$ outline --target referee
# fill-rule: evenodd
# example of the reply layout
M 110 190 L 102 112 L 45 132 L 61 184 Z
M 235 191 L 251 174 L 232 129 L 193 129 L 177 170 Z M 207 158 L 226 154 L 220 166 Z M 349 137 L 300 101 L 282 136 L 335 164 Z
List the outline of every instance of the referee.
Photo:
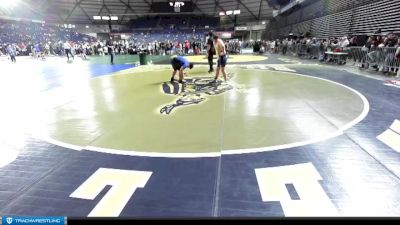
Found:
M 213 35 L 212 31 L 209 31 L 208 35 L 207 46 L 207 55 L 208 59 L 209 67 L 210 68 L 208 72 L 210 73 L 214 72 L 213 65 L 213 57 L 215 53 L 215 49 L 213 39 Z

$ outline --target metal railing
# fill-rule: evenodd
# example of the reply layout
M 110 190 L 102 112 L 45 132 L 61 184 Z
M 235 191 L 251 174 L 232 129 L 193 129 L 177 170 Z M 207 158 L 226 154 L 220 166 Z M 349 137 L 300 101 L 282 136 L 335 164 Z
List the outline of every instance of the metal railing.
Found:
M 279 50 L 269 51 L 272 53 L 276 53 L 308 59 L 315 59 L 325 63 L 342 65 L 346 64 L 358 67 L 364 69 L 372 69 L 378 72 L 378 71 L 386 73 L 388 72 L 400 74 L 400 58 L 396 56 L 396 51 L 398 52 L 397 48 L 393 47 L 386 47 L 370 49 L 363 47 L 346 47 L 346 48 L 326 46 L 314 45 L 294 44 L 296 45 L 284 46 L 280 45 L 277 49 Z

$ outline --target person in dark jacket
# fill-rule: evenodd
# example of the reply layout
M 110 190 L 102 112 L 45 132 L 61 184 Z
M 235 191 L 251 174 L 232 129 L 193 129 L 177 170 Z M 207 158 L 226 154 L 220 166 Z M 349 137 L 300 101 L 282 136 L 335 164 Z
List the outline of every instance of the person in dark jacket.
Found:
M 215 49 L 213 39 L 214 34 L 210 31 L 208 34 L 207 47 L 207 55 L 209 66 L 209 71 L 207 72 L 212 73 L 214 71 L 213 66 L 213 57 L 215 54 Z
M 113 66 L 114 62 L 114 56 L 115 56 L 113 43 L 112 42 L 110 39 L 109 41 L 107 41 L 108 54 L 110 55 L 111 59 L 111 63 Z

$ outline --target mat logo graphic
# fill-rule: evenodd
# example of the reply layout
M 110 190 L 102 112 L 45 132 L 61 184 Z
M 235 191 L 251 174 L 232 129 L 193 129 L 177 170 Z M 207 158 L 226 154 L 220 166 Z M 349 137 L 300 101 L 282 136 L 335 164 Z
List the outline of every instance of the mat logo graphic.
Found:
M 13 221 L 14 220 L 10 217 L 7 217 L 6 220 L 7 224 L 11 224 Z
M 206 96 L 210 96 L 217 95 L 221 94 L 233 89 L 233 85 L 219 81 L 212 83 L 213 79 L 209 77 L 197 77 L 186 79 L 186 84 L 183 84 L 166 82 L 162 84 L 162 88 L 164 93 L 170 95 L 175 95 L 179 96 L 175 103 L 167 105 L 161 108 L 160 111 L 161 114 L 170 114 L 175 108 L 179 107 L 192 105 L 196 105 L 206 100 Z

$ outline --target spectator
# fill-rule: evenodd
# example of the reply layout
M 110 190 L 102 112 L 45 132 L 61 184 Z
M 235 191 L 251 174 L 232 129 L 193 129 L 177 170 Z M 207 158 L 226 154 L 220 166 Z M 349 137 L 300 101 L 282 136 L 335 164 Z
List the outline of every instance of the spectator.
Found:
M 398 38 L 396 53 L 395 52 L 395 57 L 397 61 L 397 65 L 400 65 L 400 38 Z M 398 66 L 397 71 L 398 69 L 397 74 L 396 78 L 397 76 L 399 79 L 400 75 L 400 69 Z
M 7 47 L 7 52 L 10 57 L 10 60 L 15 63 L 16 61 L 16 57 L 15 59 L 16 53 L 15 45 L 9 44 Z
M 114 65 L 114 57 L 115 53 L 114 46 L 111 40 L 108 40 L 106 46 L 107 44 L 108 53 L 110 56 L 111 61 L 111 65 Z
M 343 36 L 345 37 L 342 37 L 339 44 L 340 48 L 345 48 L 349 46 L 350 44 L 349 40 L 348 40 L 347 36 Z
M 71 56 L 74 61 L 74 56 L 71 51 L 72 47 L 70 43 L 69 44 L 68 40 L 66 40 L 63 45 L 64 50 L 66 55 L 67 55 L 67 59 L 69 62 L 69 55 L 71 55 Z

